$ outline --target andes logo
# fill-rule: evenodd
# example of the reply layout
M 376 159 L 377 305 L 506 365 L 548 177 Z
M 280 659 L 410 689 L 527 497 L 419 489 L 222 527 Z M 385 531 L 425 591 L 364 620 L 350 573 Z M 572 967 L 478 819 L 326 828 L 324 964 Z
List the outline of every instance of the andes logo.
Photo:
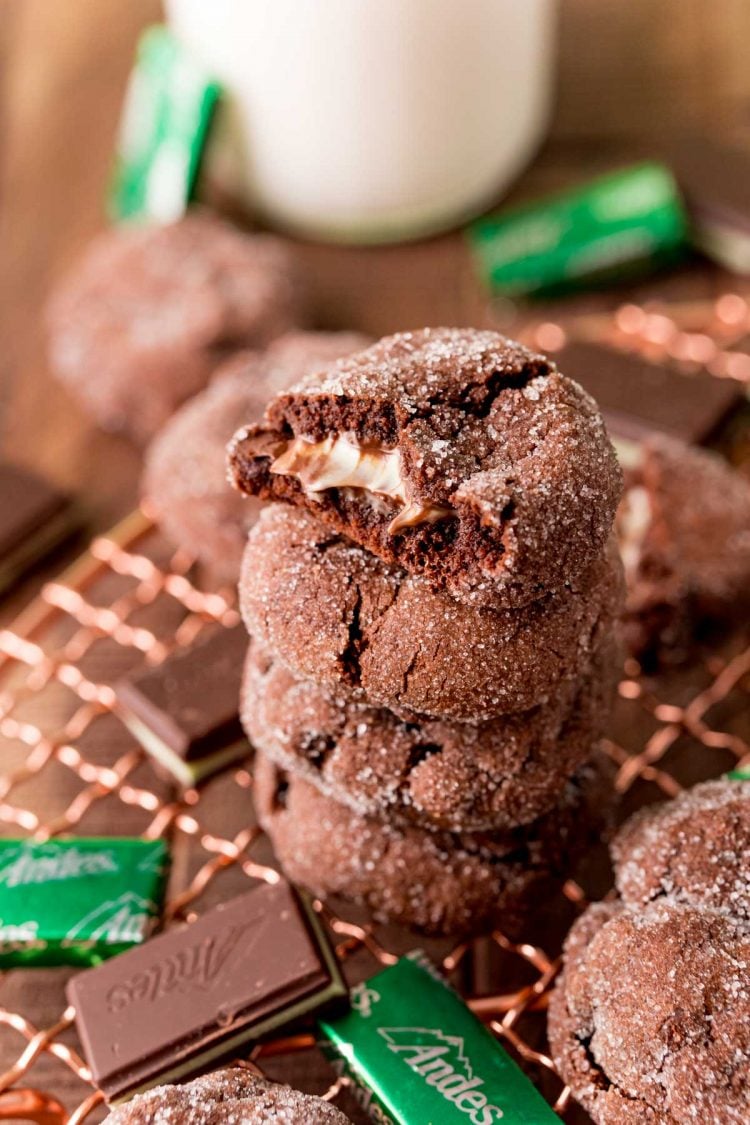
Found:
M 13 860 L 0 869 L 0 884 L 10 888 L 50 882 L 71 880 L 86 876 L 118 872 L 118 866 L 112 852 L 108 850 L 96 851 L 81 851 L 74 847 L 57 854 L 35 854 L 28 850 L 21 850 Z
M 107 901 L 101 904 L 80 920 L 67 934 L 66 938 L 68 942 L 91 941 L 111 944 L 124 943 L 138 944 L 146 937 L 151 927 L 156 909 L 155 904 L 131 892 L 126 892 L 116 899 Z
M 472 1125 L 491 1125 L 503 1118 L 503 1110 L 491 1103 L 481 1088 L 484 1084 L 483 1078 L 475 1076 L 464 1049 L 463 1037 L 446 1035 L 438 1029 L 422 1028 L 379 1028 L 379 1033 L 387 1042 L 389 1050 L 399 1057 L 416 1074 L 461 1112 L 466 1114 Z
M 362 983 L 351 990 L 350 1000 L 352 1009 L 365 1018 L 369 1018 L 372 1013 L 373 1006 L 380 1001 L 380 994 L 375 990 L 369 987 L 364 983 Z
M 185 992 L 208 989 L 214 984 L 247 928 L 246 924 L 228 927 L 219 934 L 213 934 L 155 963 L 147 969 L 136 973 L 126 981 L 117 982 L 107 993 L 106 1002 L 109 1012 L 118 1012 L 133 1004 L 141 1002 L 152 1003 L 174 992 Z
M 4 923 L 0 918 L 0 947 L 35 942 L 38 936 L 38 922 L 31 920 L 15 923 Z

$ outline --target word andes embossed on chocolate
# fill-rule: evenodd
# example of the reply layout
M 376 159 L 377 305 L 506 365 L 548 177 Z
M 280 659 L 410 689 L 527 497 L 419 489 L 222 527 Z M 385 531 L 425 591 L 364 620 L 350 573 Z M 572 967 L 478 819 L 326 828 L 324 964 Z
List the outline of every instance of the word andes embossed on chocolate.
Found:
M 269 1033 L 304 1016 L 344 1001 L 347 990 L 320 921 L 309 902 L 285 882 L 261 886 L 213 909 L 193 923 L 161 935 L 147 945 L 70 980 L 67 996 L 76 1009 L 77 1025 L 92 1075 L 110 1102 L 120 1102 L 161 1082 L 179 1081 Z
M 18 966 L 94 965 L 147 940 L 160 914 L 168 862 L 167 845 L 162 841 L 90 837 L 41 842 L 7 839 L 0 841 L 0 970 Z
M 117 685 L 116 690 L 124 722 L 150 755 L 183 785 L 189 787 L 248 753 L 238 714 L 238 702 L 243 664 L 247 646 L 247 634 L 241 625 L 230 629 L 218 627 L 201 635 L 192 645 L 175 651 L 162 664 L 137 671 Z
M 633 451 L 632 443 L 637 443 L 655 432 L 666 434 L 690 444 L 708 444 L 716 435 L 729 415 L 742 401 L 741 388 L 734 381 L 697 373 L 684 375 L 661 364 L 652 363 L 636 355 L 591 343 L 573 342 L 554 354 L 555 360 L 565 372 L 595 398 L 622 455 L 622 449 Z
M 327 1042 L 324 1048 L 338 1073 L 354 1083 L 358 1100 L 376 1121 L 386 1125 L 489 1125 L 501 1121 L 506 1125 L 550 1125 L 560 1121 L 529 1080 L 418 950 L 352 990 L 352 1010 L 340 1019 L 319 1021 Z

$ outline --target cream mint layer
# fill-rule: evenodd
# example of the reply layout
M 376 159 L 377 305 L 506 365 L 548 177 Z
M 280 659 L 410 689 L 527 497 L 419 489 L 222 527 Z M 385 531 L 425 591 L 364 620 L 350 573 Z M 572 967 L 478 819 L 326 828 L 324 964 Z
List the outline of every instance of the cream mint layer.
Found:
M 304 487 L 308 494 L 320 493 L 330 488 L 346 488 L 359 489 L 374 496 L 386 496 L 402 506 L 387 528 L 390 534 L 426 522 L 436 522 L 456 514 L 452 508 L 417 500 L 410 496 L 408 483 L 403 474 L 401 455 L 399 448 L 388 450 L 374 444 L 362 446 L 349 435 L 332 435 L 321 441 L 315 441 L 299 436 L 286 442 L 280 441 L 274 445 L 273 452 L 275 459 L 270 467 L 270 473 L 295 477 Z
M 617 518 L 617 531 L 621 556 L 627 578 L 633 579 L 640 563 L 645 539 L 652 521 L 651 501 L 647 490 L 643 486 L 635 485 L 626 490 L 621 503 Z

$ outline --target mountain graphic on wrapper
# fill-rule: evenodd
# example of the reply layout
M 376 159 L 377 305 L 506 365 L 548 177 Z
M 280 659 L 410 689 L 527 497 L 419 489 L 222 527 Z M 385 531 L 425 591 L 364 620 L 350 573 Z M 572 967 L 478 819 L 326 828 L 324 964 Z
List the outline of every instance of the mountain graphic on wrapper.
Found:
M 447 1035 L 437 1028 L 412 1027 L 378 1028 L 379 1033 L 388 1045 L 388 1049 L 403 1060 L 411 1070 L 468 1117 L 476 1125 L 489 1125 L 504 1118 L 502 1110 L 489 1102 L 481 1089 L 485 1080 L 475 1075 L 470 1061 L 465 1052 L 463 1037 Z

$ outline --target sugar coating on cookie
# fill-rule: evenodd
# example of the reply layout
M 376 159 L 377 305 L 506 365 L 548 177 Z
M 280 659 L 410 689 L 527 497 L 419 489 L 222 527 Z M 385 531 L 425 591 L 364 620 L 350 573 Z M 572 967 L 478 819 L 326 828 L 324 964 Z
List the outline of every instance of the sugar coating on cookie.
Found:
M 158 1087 L 134 1098 L 124 1106 L 113 1110 L 104 1125 L 347 1125 L 349 1118 L 325 1100 L 264 1079 L 244 1068 L 233 1067 L 212 1073 L 185 1084 Z
M 554 1060 L 576 1098 L 600 1125 L 634 1125 L 645 1120 L 665 1125 L 709 1121 L 714 1125 L 740 1125 L 750 1119 L 750 868 L 750 783 L 724 780 L 702 784 L 666 804 L 640 811 L 614 838 L 612 850 L 620 899 L 591 906 L 573 927 L 566 943 L 563 972 L 549 1005 L 549 1035 Z
M 697 785 L 675 800 L 638 811 L 619 831 L 611 846 L 617 877 L 617 887 L 623 902 L 630 906 L 638 906 L 664 897 L 688 904 L 723 909 L 750 922 L 750 786 L 733 780 L 718 780 Z
M 221 365 L 207 388 L 179 408 L 151 442 L 146 454 L 142 491 L 150 508 L 171 540 L 204 562 L 218 581 L 237 581 L 241 559 L 248 531 L 259 514 L 260 502 L 240 494 L 226 481 L 226 445 L 242 422 L 261 417 L 268 398 L 303 376 L 367 345 L 367 338 L 355 333 L 297 332 L 287 333 L 273 342 L 265 352 L 241 351 Z
M 619 646 L 610 639 L 596 655 L 591 672 L 581 684 L 568 683 L 551 705 L 477 724 L 439 721 L 405 722 L 388 710 L 345 699 L 309 680 L 300 680 L 255 639 L 248 652 L 241 696 L 241 717 L 251 743 L 281 767 L 308 779 L 324 793 L 362 815 L 375 816 L 395 824 L 464 831 L 497 830 L 524 824 L 547 812 L 560 796 L 569 778 L 587 761 L 604 729 L 620 664 Z
M 231 462 L 236 486 L 250 494 L 302 506 L 379 557 L 454 593 L 457 598 L 477 605 L 517 607 L 539 598 L 582 573 L 607 543 L 622 483 L 614 452 L 593 399 L 544 358 L 492 331 L 438 328 L 394 335 L 335 365 L 321 378 L 308 380 L 270 402 L 263 422 L 240 430 L 232 446 Z
M 269 836 L 286 876 L 322 896 L 338 894 L 364 903 L 376 918 L 408 924 L 430 934 L 463 935 L 497 927 L 518 937 L 532 914 L 557 891 L 569 874 L 572 866 L 598 839 L 612 802 L 611 773 L 607 763 L 597 758 L 594 765 L 584 767 L 566 786 L 556 807 L 531 825 L 499 832 L 459 833 L 431 831 L 360 816 L 299 776 L 282 770 L 259 752 L 254 767 L 254 798 L 259 820 Z
M 624 620 L 625 638 L 632 652 L 638 657 L 681 658 L 688 654 L 702 626 L 712 622 L 737 621 L 750 611 L 750 483 L 715 453 L 689 446 L 665 436 L 654 436 L 644 443 L 638 464 L 626 473 L 626 489 L 618 512 L 616 527 L 626 573 L 628 592 Z
M 124 431 L 140 441 L 146 441 L 183 402 L 203 388 L 221 359 L 240 348 L 261 347 L 301 322 L 300 288 L 291 254 L 280 240 L 267 235 L 248 235 L 207 212 L 193 211 L 177 222 L 163 226 L 120 226 L 97 236 L 54 293 L 48 307 L 49 355 L 53 371 L 78 396 L 92 416 L 106 429 Z
M 304 510 L 278 504 L 267 507 L 250 533 L 240 580 L 240 604 L 250 634 L 258 636 L 294 673 L 356 699 L 387 707 L 405 717 L 424 716 L 474 722 L 532 708 L 551 699 L 567 682 L 583 680 L 604 637 L 612 634 L 623 596 L 621 568 L 614 543 L 559 592 L 517 610 L 492 610 L 459 602 L 448 593 L 434 592 L 425 579 L 409 575 L 354 544 Z

